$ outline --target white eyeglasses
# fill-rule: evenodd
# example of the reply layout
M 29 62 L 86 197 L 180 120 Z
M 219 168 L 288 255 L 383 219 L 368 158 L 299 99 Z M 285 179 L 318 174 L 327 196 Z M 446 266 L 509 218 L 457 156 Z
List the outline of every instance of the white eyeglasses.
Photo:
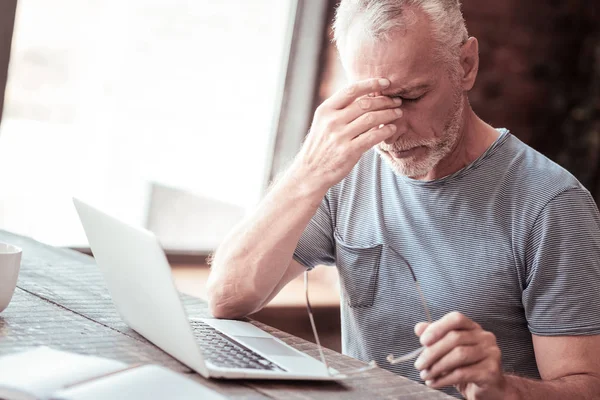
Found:
M 364 367 L 336 373 L 332 373 L 330 369 L 324 354 L 314 320 L 312 309 L 309 299 L 308 280 L 308 271 L 304 271 L 304 280 L 306 303 L 308 313 L 312 329 L 321 359 L 327 370 L 329 375 L 333 377 L 338 376 L 342 377 L 344 376 L 358 374 L 368 371 L 377 367 L 376 361 L 371 361 L 368 365 Z M 432 321 L 431 316 L 424 296 L 415 274 L 412 268 L 406 259 L 394 249 L 388 246 L 391 250 L 405 262 L 410 271 L 423 306 L 427 320 L 430 324 Z M 408 361 L 418 357 L 420 353 L 424 350 L 424 346 L 402 356 L 396 358 L 392 354 L 388 355 L 387 360 L 390 364 L 396 364 Z

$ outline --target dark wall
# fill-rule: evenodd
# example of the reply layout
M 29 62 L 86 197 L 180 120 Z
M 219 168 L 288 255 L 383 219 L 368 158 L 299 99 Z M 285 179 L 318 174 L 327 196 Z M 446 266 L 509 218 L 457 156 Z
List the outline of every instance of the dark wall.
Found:
M 471 102 L 476 112 L 485 120 L 497 127 L 506 126 L 517 136 L 569 170 L 600 200 L 600 165 L 599 161 L 600 147 L 600 2 L 596 0 L 535 0 L 531 1 L 513 0 L 496 1 L 486 0 L 464 0 L 463 11 L 470 34 L 479 39 L 481 67 L 476 87 L 471 94 Z
M 0 119 L 1 121 L 4 103 L 4 99 L 7 77 L 8 68 L 12 39 L 14 24 L 17 0 L 2 0 L 0 3 Z

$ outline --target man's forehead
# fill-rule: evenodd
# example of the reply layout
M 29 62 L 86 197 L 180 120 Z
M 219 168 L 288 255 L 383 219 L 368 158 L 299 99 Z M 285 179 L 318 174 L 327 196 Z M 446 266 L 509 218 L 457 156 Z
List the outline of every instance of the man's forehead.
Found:
M 429 53 L 413 48 L 407 48 L 397 43 L 388 43 L 374 46 L 363 46 L 351 50 L 346 53 L 346 60 L 344 64 L 349 80 L 354 81 L 366 79 L 383 77 L 389 79 L 392 84 L 388 90 L 415 89 L 430 82 L 438 67 Z
M 413 71 L 419 70 L 417 61 L 422 57 L 416 57 L 407 53 L 409 51 L 390 48 L 389 50 L 367 49 L 355 49 L 347 53 L 345 66 L 349 74 L 358 79 L 363 79 L 370 76 L 379 76 L 395 74 L 396 75 L 408 75 Z
M 340 54 L 349 79 L 355 81 L 372 78 L 384 77 L 390 79 L 392 83 L 390 89 L 401 89 L 420 84 L 434 76 L 439 67 L 433 54 L 435 45 L 430 33 L 428 20 L 424 17 L 423 22 L 411 25 L 409 29 L 393 32 L 387 40 L 375 41 L 360 37 L 361 29 L 357 26 L 350 30 L 344 49 L 340 49 Z

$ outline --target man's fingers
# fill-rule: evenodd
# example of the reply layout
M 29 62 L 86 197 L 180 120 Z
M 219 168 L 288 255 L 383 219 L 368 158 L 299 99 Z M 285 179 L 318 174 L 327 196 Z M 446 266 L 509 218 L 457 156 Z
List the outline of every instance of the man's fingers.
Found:
M 472 346 L 480 343 L 481 339 L 481 331 L 468 330 L 466 331 L 452 331 L 447 333 L 444 337 L 425 349 L 415 362 L 415 368 L 421 370 L 430 369 L 443 359 L 447 355 L 451 353 L 456 349 L 462 346 Z
M 480 328 L 480 326 L 469 318 L 458 312 L 454 312 L 447 314 L 439 320 L 432 323 L 421 336 L 420 339 L 421 344 L 425 346 L 429 346 L 442 338 L 449 332 L 455 330 L 471 330 Z
M 402 117 L 403 111 L 398 108 L 385 110 L 375 111 L 367 113 L 361 116 L 347 125 L 343 130 L 343 136 L 353 139 L 374 128 L 389 124 Z
M 390 80 L 383 78 L 374 78 L 353 83 L 337 92 L 322 104 L 327 107 L 340 110 L 343 109 L 354 102 L 358 98 L 373 93 L 378 92 L 390 86 Z
M 421 371 L 421 378 L 425 380 L 436 380 L 444 375 L 449 374 L 456 369 L 463 368 L 479 362 L 486 358 L 487 354 L 484 348 L 479 345 L 461 345 L 450 350 L 450 352 L 446 353 L 436 362 L 428 368 Z
M 416 324 L 414 330 L 416 335 L 419 337 L 421 336 L 430 324 L 431 323 L 425 322 L 421 322 Z
M 442 377 L 436 380 L 425 380 L 426 385 L 432 388 L 439 389 L 444 387 L 466 383 L 470 383 L 478 379 L 480 374 L 478 370 L 483 362 L 478 363 L 467 367 L 456 369 L 449 374 Z
M 381 128 L 377 127 L 371 129 L 355 138 L 352 142 L 354 146 L 356 146 L 358 150 L 361 154 L 370 149 L 370 148 L 392 136 L 396 133 L 397 127 L 392 124 L 388 124 L 390 125 L 385 125 Z
M 363 96 L 341 111 L 340 116 L 340 120 L 349 123 L 359 118 L 366 113 L 381 110 L 400 108 L 402 100 L 398 98 L 392 98 L 385 96 L 367 97 Z
M 426 380 L 425 383 L 430 387 L 438 389 L 449 386 L 456 385 L 465 385 L 471 383 L 482 386 L 492 383 L 491 379 L 495 380 L 501 373 L 497 365 L 493 364 L 493 361 L 489 359 L 484 360 L 466 367 L 458 368 L 436 380 Z

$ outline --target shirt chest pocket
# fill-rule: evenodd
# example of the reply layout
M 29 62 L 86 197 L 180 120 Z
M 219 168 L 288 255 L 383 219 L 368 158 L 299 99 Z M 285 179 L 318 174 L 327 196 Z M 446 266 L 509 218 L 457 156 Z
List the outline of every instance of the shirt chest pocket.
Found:
M 366 307 L 370 307 L 373 305 L 377 287 L 378 277 L 382 251 L 383 246 L 380 244 L 367 247 L 352 246 L 343 242 L 340 237 L 336 234 L 336 265 L 338 269 L 343 296 L 349 307 L 353 308 Z

